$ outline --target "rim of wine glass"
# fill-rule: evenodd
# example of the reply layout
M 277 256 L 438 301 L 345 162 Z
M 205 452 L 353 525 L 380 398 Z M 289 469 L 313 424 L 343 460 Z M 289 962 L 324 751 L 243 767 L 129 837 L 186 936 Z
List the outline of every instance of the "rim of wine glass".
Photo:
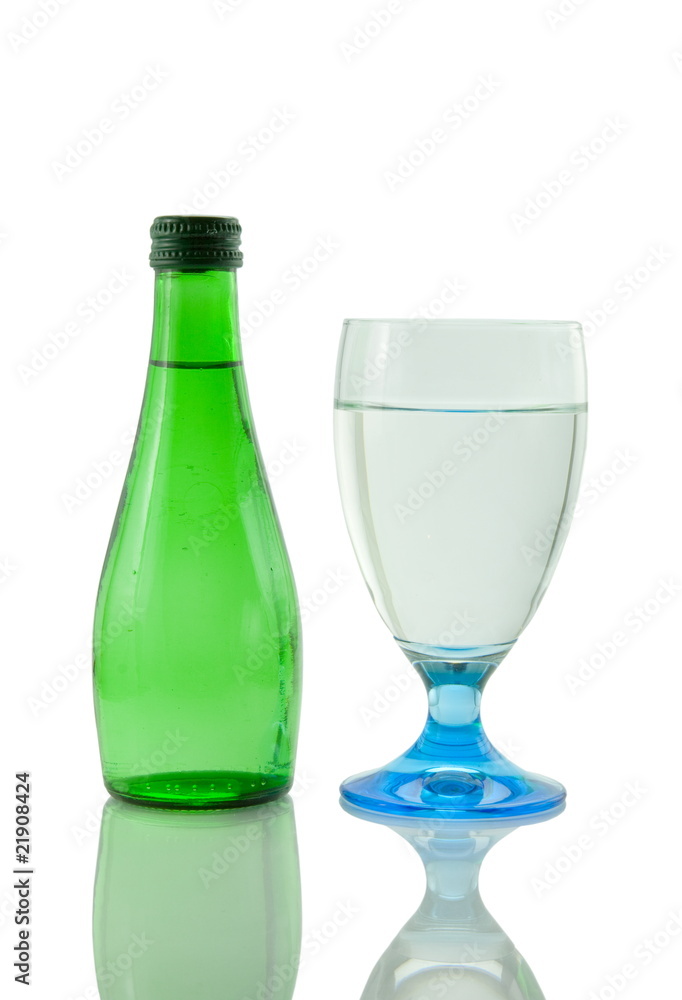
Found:
M 343 325 L 356 324 L 367 324 L 384 323 L 394 325 L 404 324 L 415 325 L 466 327 L 530 327 L 540 329 L 578 330 L 582 332 L 582 326 L 580 322 L 572 320 L 556 320 L 481 318 L 439 318 L 417 317 L 350 317 L 343 320 Z

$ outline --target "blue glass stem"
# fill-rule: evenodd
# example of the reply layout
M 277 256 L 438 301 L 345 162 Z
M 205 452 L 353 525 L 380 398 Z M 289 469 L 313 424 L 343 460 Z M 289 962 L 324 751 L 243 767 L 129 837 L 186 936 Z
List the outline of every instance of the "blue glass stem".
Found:
M 383 768 L 352 777 L 342 784 L 341 792 L 346 801 L 359 808 L 398 815 L 431 814 L 450 819 L 467 819 L 474 816 L 502 818 L 528 816 L 556 808 L 564 801 L 565 791 L 559 783 L 525 771 L 512 763 L 490 743 L 481 723 L 480 710 L 482 692 L 488 680 L 514 644 L 455 650 L 421 645 L 398 640 L 400 646 L 424 682 L 428 695 L 428 717 L 422 734 L 408 751 Z
M 400 646 L 424 682 L 428 696 L 428 717 L 424 730 L 415 744 L 404 756 L 409 759 L 413 757 L 432 761 L 455 762 L 461 767 L 474 766 L 500 756 L 490 742 L 483 728 L 480 717 L 481 698 L 484 687 L 513 644 L 489 648 L 483 654 L 477 650 L 460 651 L 467 659 L 443 658 L 444 650 L 425 654 L 425 647 L 399 641 Z

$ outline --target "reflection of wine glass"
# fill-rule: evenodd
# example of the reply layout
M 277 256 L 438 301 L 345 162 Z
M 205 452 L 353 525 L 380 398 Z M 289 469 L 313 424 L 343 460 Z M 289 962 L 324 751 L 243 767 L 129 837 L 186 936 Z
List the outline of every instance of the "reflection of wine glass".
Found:
M 94 952 L 101 1000 L 214 1000 L 218 997 L 270 996 L 275 987 L 278 1000 L 289 1000 L 293 994 L 301 943 L 300 884 L 293 807 L 289 797 L 263 806 L 195 814 L 155 810 L 109 799 L 104 809 L 94 899 Z
M 344 327 L 337 371 L 335 429 L 338 474 L 346 521 L 360 566 L 379 612 L 428 688 L 429 714 L 424 731 L 412 748 L 385 768 L 347 780 L 341 790 L 347 800 L 361 807 L 401 814 L 437 811 L 452 819 L 475 815 L 516 816 L 551 809 L 566 797 L 562 785 L 517 768 L 490 745 L 480 723 L 481 690 L 538 607 L 561 552 L 578 489 L 584 449 L 586 418 L 586 386 L 581 328 L 576 323 L 467 320 L 347 320 Z
M 423 862 L 427 878 L 427 888 L 421 904 L 378 961 L 363 992 L 361 1000 L 423 1000 L 428 997 L 444 1000 L 545 1000 L 532 972 L 509 938 L 485 907 L 478 890 L 479 869 L 484 858 L 492 846 L 524 822 L 480 820 L 475 827 L 462 822 L 433 819 L 430 825 L 427 817 L 392 817 L 386 814 L 358 810 L 346 803 L 346 811 L 391 827 L 414 847 Z M 526 823 L 561 813 L 563 806 L 550 812 L 524 818 Z

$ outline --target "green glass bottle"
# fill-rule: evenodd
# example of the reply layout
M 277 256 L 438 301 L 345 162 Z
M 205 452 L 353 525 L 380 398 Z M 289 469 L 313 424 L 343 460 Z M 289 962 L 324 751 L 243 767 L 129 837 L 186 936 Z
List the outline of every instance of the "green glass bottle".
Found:
M 167 216 L 154 220 L 150 262 L 156 273 L 152 348 L 140 422 L 100 582 L 94 629 L 94 693 L 104 780 L 109 792 L 139 803 L 177 808 L 216 808 L 262 802 L 284 793 L 292 783 L 300 701 L 299 614 L 292 575 L 254 431 L 242 361 L 237 308 L 236 268 L 241 265 L 240 225 L 231 218 Z

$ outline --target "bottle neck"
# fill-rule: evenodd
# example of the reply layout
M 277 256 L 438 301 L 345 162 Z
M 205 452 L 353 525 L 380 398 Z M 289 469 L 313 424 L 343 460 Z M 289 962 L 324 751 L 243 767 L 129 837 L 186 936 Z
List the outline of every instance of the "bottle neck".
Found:
M 156 273 L 155 283 L 154 316 L 150 363 L 163 367 L 225 367 L 242 363 L 238 316 L 236 272 L 223 270 L 202 271 L 161 271 Z

